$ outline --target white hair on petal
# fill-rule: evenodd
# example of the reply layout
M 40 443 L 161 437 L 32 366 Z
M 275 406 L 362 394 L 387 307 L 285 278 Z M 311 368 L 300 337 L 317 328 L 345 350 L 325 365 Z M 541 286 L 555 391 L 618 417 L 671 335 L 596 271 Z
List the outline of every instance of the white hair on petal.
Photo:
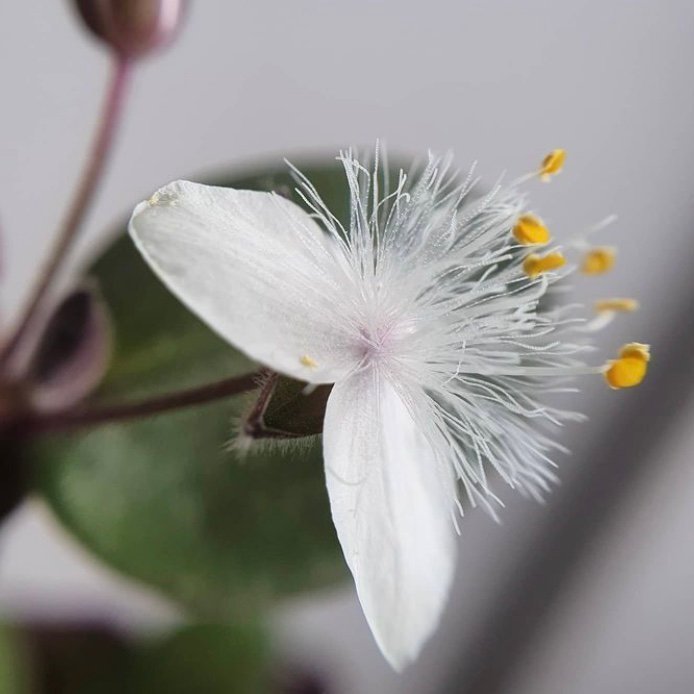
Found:
M 521 264 L 528 250 L 516 242 L 510 232 L 527 202 L 515 184 L 505 187 L 499 182 L 484 194 L 477 194 L 478 180 L 474 165 L 464 176 L 452 167 L 452 157 L 429 155 L 425 163 L 391 177 L 382 148 L 378 145 L 371 157 L 361 160 L 352 149 L 340 153 L 350 195 L 350 218 L 346 227 L 332 214 L 310 181 L 292 166 L 299 195 L 334 242 L 334 249 L 345 272 L 344 306 L 338 318 L 349 323 L 346 329 L 358 331 L 361 354 L 358 369 L 377 361 L 442 460 L 453 467 L 472 505 L 498 501 L 489 488 L 487 470 L 492 467 L 509 485 L 537 499 L 555 480 L 553 454 L 564 449 L 551 438 L 549 429 L 582 417 L 576 413 L 560 410 L 544 402 L 547 395 L 572 390 L 566 382 L 576 375 L 599 372 L 601 367 L 587 366 L 581 358 L 591 345 L 568 340 L 586 320 L 579 315 L 580 306 L 550 307 L 547 292 L 563 273 L 551 273 L 528 277 Z

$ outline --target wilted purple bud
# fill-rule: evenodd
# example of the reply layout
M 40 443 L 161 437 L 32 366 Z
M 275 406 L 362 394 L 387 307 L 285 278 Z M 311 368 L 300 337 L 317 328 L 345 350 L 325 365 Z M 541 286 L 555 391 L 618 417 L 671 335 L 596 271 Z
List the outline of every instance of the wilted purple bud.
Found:
M 187 4 L 186 0 L 75 0 L 76 7 L 87 26 L 96 36 L 125 58 L 136 58 L 166 44 L 173 38 L 180 23 L 181 17 Z
M 36 410 L 47 411 L 65 408 L 75 404 L 88 395 L 100 382 L 107 367 L 110 355 L 110 327 L 104 304 L 90 288 L 80 288 L 68 295 L 57 307 L 44 330 L 27 372 L 26 379 L 32 405 Z

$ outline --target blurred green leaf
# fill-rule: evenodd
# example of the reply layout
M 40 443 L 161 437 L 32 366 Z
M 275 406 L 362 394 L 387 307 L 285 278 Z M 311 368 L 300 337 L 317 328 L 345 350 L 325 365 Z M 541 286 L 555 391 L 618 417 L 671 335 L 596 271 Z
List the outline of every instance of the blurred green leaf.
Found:
M 14 629 L 21 637 L 28 655 L 26 663 L 31 676 L 31 694 L 119 694 L 130 690 L 131 671 L 129 645 L 121 634 L 117 634 L 104 625 L 99 624 L 69 625 L 64 626 L 35 624 L 30 626 L 21 626 Z
M 5 694 L 28 694 L 30 690 L 29 685 L 30 681 L 29 677 L 27 660 L 24 641 L 19 635 L 9 628 L 2 626 L 0 630 L 0 693 Z
M 34 447 L 35 483 L 64 525 L 97 555 L 122 572 L 157 587 L 200 614 L 210 617 L 250 613 L 277 597 L 334 583 L 346 575 L 329 512 L 319 443 L 282 453 L 273 448 L 243 456 L 227 448 L 233 430 L 232 417 L 240 417 L 239 402 L 224 401 L 134 423 L 102 426 L 87 433 L 55 436 Z M 196 319 L 156 279 L 125 236 L 120 236 L 94 265 L 89 274 L 97 280 L 112 317 L 115 356 L 96 400 L 118 401 L 193 385 L 246 371 L 254 366 Z M 344 217 L 347 203 L 345 184 L 336 164 L 303 167 L 330 206 Z M 290 195 L 291 183 L 284 166 L 241 178 L 207 181 L 247 188 L 274 190 Z
M 133 694 L 151 694 L 155 692 L 170 694 L 194 694 L 198 693 L 221 694 L 257 694 L 270 691 L 267 662 L 268 650 L 266 639 L 260 628 L 249 626 L 232 626 L 198 625 L 183 629 L 167 639 L 143 648 L 138 653 L 132 669 L 132 685 L 127 691 Z
M 253 624 L 199 625 L 184 628 L 164 637 L 132 640 L 103 624 L 77 624 L 68 626 L 40 625 L 0 632 L 0 693 L 5 694 L 186 694 L 259 694 L 270 691 L 268 665 L 269 655 L 268 640 L 261 627 Z M 16 675 L 16 663 L 12 663 L 12 679 L 5 678 L 6 639 L 11 633 L 13 641 L 22 643 L 26 656 L 22 664 L 31 679 L 20 682 Z

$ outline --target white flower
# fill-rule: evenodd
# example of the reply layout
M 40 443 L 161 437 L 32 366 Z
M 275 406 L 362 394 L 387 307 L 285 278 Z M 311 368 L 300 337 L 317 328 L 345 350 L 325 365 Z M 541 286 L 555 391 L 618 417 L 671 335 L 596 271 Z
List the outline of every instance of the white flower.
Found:
M 565 260 L 560 251 L 528 255 L 527 244 L 550 239 L 542 220 L 525 212 L 525 201 L 515 185 L 475 198 L 472 176 L 462 181 L 450 168 L 450 160 L 432 158 L 419 173 L 402 173 L 390 189 L 386 168 L 375 162 L 371 172 L 349 153 L 341 156 L 350 192 L 350 225 L 345 229 L 325 206 L 308 180 L 296 172 L 300 192 L 313 214 L 275 194 L 205 186 L 184 181 L 170 183 L 134 210 L 129 229 L 141 253 L 173 292 L 220 335 L 258 361 L 278 371 L 310 383 L 334 383 L 326 410 L 323 439 L 326 479 L 334 523 L 367 620 L 384 655 L 398 670 L 415 657 L 438 624 L 454 573 L 459 481 L 473 503 L 492 499 L 486 478 L 491 468 L 512 486 L 536 496 L 553 480 L 552 453 L 561 447 L 549 436 L 548 426 L 576 416 L 543 403 L 545 395 L 564 389 L 567 376 L 611 370 L 613 387 L 633 385 L 645 374 L 647 348 L 633 345 L 608 367 L 587 366 L 581 361 L 586 333 L 571 309 L 548 309 L 543 298 Z M 557 173 L 557 153 L 540 174 Z M 614 301 L 607 310 L 620 310 Z

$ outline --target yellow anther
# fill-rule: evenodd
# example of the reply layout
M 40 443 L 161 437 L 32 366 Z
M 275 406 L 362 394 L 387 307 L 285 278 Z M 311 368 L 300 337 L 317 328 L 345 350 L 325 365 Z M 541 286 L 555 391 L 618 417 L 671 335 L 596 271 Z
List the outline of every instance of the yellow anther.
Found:
M 523 263 L 523 270 L 529 277 L 534 278 L 544 272 L 555 270 L 563 266 L 567 262 L 561 252 L 555 251 L 542 256 L 537 254 L 531 254 L 526 257 Z
M 315 368 L 319 365 L 313 358 L 308 355 L 302 355 L 300 358 L 300 363 L 304 366 L 311 368 Z
M 626 344 L 620 349 L 619 356 L 621 358 L 637 358 L 646 362 L 650 362 L 650 345 L 635 342 Z
M 607 247 L 595 247 L 587 252 L 584 258 L 581 266 L 581 270 L 584 274 L 593 275 L 602 274 L 611 270 L 615 263 L 616 255 L 615 249 Z
M 599 300 L 595 304 L 595 309 L 597 313 L 612 312 L 631 312 L 636 311 L 639 307 L 639 303 L 635 299 L 629 298 L 612 298 Z
M 566 157 L 566 151 L 563 149 L 555 149 L 545 156 L 541 164 L 540 170 L 539 172 L 541 180 L 546 182 L 549 181 L 552 176 L 560 172 L 563 167 Z
M 519 217 L 512 231 L 514 237 L 519 243 L 524 245 L 543 244 L 548 243 L 551 237 L 548 229 L 538 217 L 530 213 L 526 213 Z
M 618 359 L 608 362 L 604 374 L 605 379 L 611 388 L 616 389 L 629 388 L 640 384 L 646 376 L 650 359 L 650 350 L 648 345 L 640 343 L 628 343 L 621 348 Z

